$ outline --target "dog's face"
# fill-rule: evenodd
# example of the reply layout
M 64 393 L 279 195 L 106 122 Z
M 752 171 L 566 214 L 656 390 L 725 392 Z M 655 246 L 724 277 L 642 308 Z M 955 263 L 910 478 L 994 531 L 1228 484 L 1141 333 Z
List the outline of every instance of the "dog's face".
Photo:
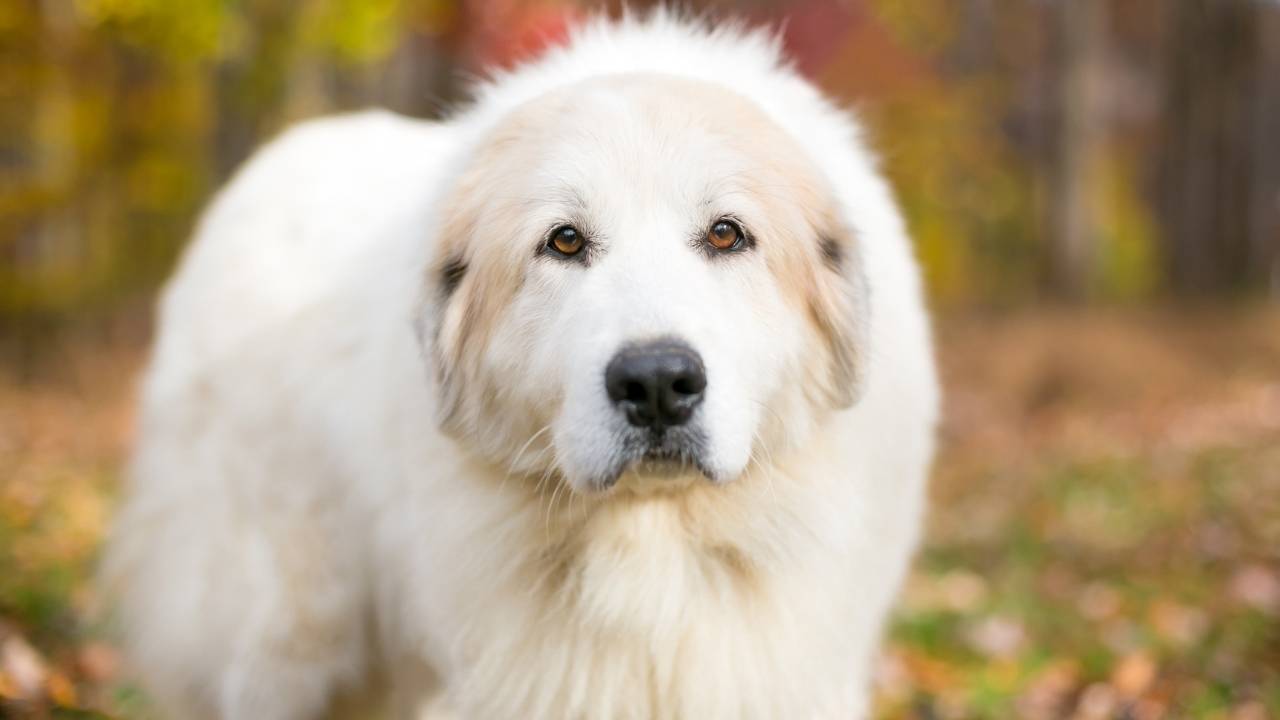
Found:
M 704 478 L 721 483 L 741 475 L 753 459 L 762 461 L 801 442 L 825 413 L 853 402 L 861 377 L 866 307 L 856 244 L 825 181 L 788 136 L 747 100 L 717 86 L 663 76 L 637 75 L 590 80 L 537 99 L 512 112 L 481 147 L 443 205 L 436 260 L 430 271 L 425 337 L 440 387 L 440 410 L 445 426 L 456 438 L 518 474 L 557 473 L 577 491 L 606 490 L 617 483 L 674 485 Z

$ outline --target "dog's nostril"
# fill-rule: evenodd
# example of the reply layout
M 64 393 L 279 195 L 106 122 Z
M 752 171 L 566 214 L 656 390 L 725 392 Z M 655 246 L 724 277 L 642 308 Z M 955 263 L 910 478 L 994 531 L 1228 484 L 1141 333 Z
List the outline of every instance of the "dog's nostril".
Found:
M 627 347 L 618 353 L 606 369 L 605 385 L 610 400 L 623 411 L 630 424 L 657 430 L 686 423 L 702 399 L 706 384 L 705 370 L 698 354 L 684 344 L 670 339 Z
M 673 382 L 671 388 L 677 393 L 684 395 L 690 395 L 698 393 L 699 390 L 694 389 L 694 383 L 688 378 L 684 377 L 680 377 Z
M 642 383 L 638 382 L 631 382 L 626 384 L 626 387 L 624 399 L 631 402 L 639 403 L 647 401 L 648 393 Z

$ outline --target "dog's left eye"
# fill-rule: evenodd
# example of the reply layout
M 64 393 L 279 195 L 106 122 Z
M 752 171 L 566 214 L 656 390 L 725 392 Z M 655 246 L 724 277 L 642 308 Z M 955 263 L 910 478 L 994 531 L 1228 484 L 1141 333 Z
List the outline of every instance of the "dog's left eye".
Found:
M 575 256 L 584 248 L 585 242 L 583 236 L 574 226 L 564 225 L 555 229 L 547 241 L 546 246 L 562 256 L 567 257 Z
M 740 227 L 733 221 L 726 219 L 721 219 L 714 223 L 707 232 L 706 241 L 710 246 L 719 251 L 731 251 L 740 249 L 745 241 L 744 235 Z

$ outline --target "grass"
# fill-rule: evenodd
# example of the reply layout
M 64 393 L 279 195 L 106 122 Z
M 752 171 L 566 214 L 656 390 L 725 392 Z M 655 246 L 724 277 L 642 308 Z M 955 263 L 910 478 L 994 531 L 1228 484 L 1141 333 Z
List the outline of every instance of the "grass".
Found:
M 948 398 L 928 539 L 904 592 L 877 678 L 877 718 L 1186 718 L 1256 720 L 1280 716 L 1280 315 L 1274 310 L 1237 308 L 1178 312 L 1031 311 L 1009 316 L 940 318 L 940 352 Z M 118 658 L 95 625 L 98 609 L 88 578 L 105 531 L 130 430 L 131 381 L 141 354 L 79 342 L 33 378 L 0 374 L 0 717 L 21 712 L 41 717 L 136 717 L 145 700 L 123 680 Z
M 951 401 L 936 478 L 930 537 L 906 591 L 881 671 L 879 713 L 882 718 L 1280 718 L 1280 332 L 1275 313 L 1239 310 L 1232 313 L 1157 314 L 1040 312 L 999 319 L 960 319 L 942 328 L 942 355 Z

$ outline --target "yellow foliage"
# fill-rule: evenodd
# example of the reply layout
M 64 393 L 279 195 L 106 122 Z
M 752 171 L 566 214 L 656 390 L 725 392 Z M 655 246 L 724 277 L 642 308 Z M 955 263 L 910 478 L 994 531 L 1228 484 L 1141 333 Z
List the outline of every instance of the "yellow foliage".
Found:
M 367 63 L 382 59 L 392 51 L 399 40 L 399 17 L 402 3 L 398 0 L 328 0 L 311 7 L 307 37 L 318 49 L 334 53 L 339 60 L 350 63 Z
M 1113 152 L 1099 170 L 1102 176 L 1095 185 L 1096 193 L 1095 204 L 1099 208 L 1102 222 L 1101 253 L 1098 265 L 1100 290 L 1103 297 L 1128 300 L 1145 297 L 1157 288 L 1159 263 L 1154 223 L 1138 192 L 1133 176 L 1136 164 L 1123 161 L 1121 155 Z
M 184 0 L 178 3 L 171 0 L 75 0 L 77 18 L 87 30 L 117 35 L 128 42 L 159 53 L 170 63 L 196 62 L 211 59 L 218 56 L 224 23 L 227 17 L 228 4 L 214 0 Z

